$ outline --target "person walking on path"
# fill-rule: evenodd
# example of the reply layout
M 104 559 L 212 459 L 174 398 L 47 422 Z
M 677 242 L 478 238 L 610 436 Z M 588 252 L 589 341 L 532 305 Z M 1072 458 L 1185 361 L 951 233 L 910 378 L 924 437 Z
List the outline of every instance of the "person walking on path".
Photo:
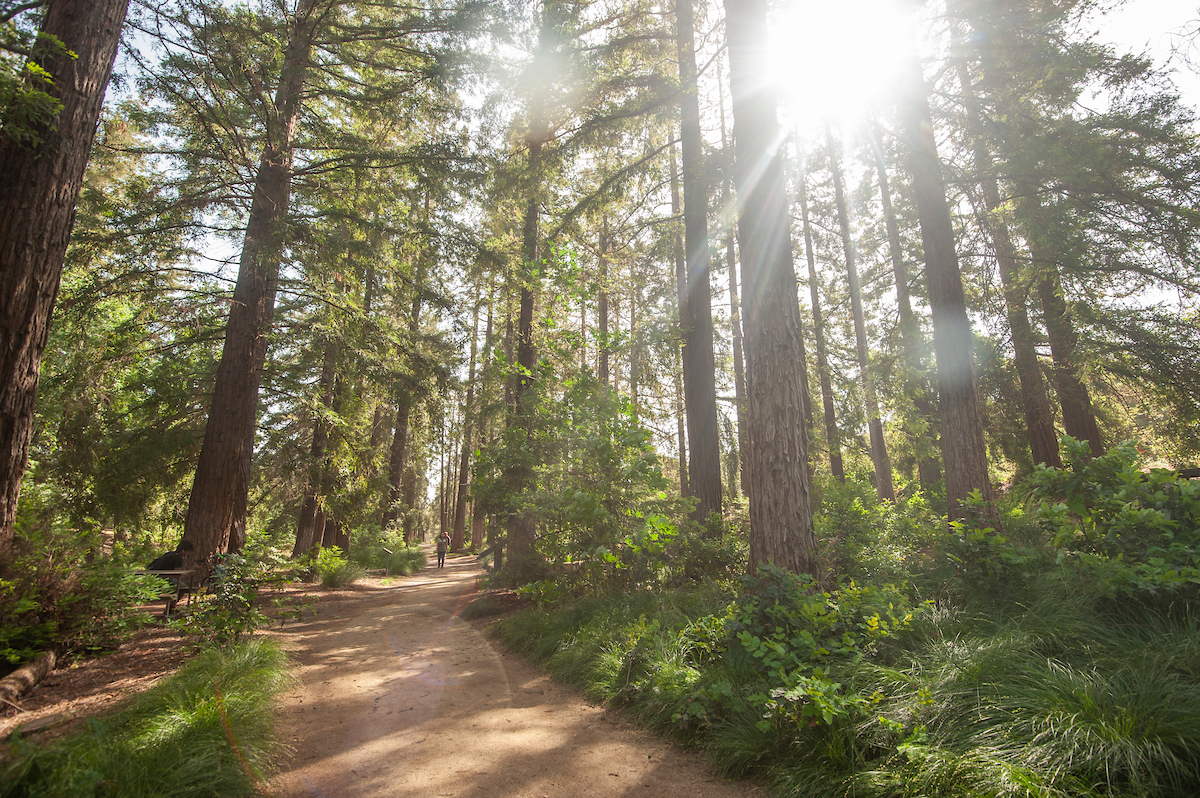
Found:
M 437 539 L 437 550 L 438 568 L 443 568 L 446 556 L 450 543 L 450 538 L 447 533 L 442 531 Z

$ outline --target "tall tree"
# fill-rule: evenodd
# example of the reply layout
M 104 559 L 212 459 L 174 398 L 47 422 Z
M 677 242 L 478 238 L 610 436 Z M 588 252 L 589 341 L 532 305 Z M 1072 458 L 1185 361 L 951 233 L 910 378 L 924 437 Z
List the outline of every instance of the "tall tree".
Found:
M 462 551 L 464 546 L 466 509 L 469 480 L 469 465 L 475 422 L 475 407 L 474 407 L 477 347 L 480 301 L 477 293 L 474 308 L 469 360 L 467 390 L 463 412 L 462 430 L 462 442 L 457 483 L 457 493 L 452 530 L 452 550 L 456 552 Z
M 964 517 L 963 500 L 976 489 L 988 501 L 992 496 L 972 348 L 971 326 L 967 312 L 949 205 L 947 200 L 928 101 L 928 90 L 918 56 L 914 48 L 905 60 L 898 103 L 901 135 L 906 149 L 918 210 L 934 332 L 934 347 L 937 366 L 943 464 L 945 469 L 948 512 L 951 521 Z
M 273 101 L 266 109 L 265 142 L 259 161 L 221 360 L 217 371 L 204 438 L 185 522 L 185 539 L 194 546 L 194 557 L 201 558 L 214 551 L 238 550 L 244 542 L 250 470 L 258 412 L 258 395 L 274 311 L 279 268 L 286 237 L 285 221 L 290 199 L 295 136 L 309 56 L 320 15 L 317 0 L 302 0 L 288 24 L 289 33 Z
M 703 143 L 700 119 L 695 51 L 692 0 L 675 0 L 676 36 L 679 70 L 681 121 L 681 155 L 685 249 L 686 253 L 685 290 L 680 314 L 684 343 L 682 351 L 683 373 L 690 453 L 689 485 L 697 503 L 692 518 L 704 523 L 712 513 L 721 516 L 721 479 L 716 400 L 710 277 L 710 251 L 707 226 L 708 188 L 702 162 Z
M 966 63 L 960 61 L 957 65 L 968 117 L 967 125 L 972 145 L 972 156 L 986 215 L 985 224 L 997 262 L 1007 319 L 1012 340 L 1014 365 L 1017 371 L 1028 442 L 1034 463 L 1057 467 L 1062 465 L 1050 404 L 1037 353 L 1035 333 L 1028 311 L 1028 291 L 1006 214 L 994 163 L 982 133 L 982 115 Z
M 44 98 L 46 107 L 59 107 L 56 115 L 38 121 L 24 132 L 6 120 L 0 140 L 0 565 L 6 561 L 11 544 L 22 477 L 27 465 L 39 371 L 75 215 L 76 205 L 128 4 L 127 0 L 47 0 L 34 54 L 41 68 L 53 78 L 43 83 L 34 70 L 29 72 L 35 85 L 25 91 Z
M 748 377 L 748 428 L 750 443 L 750 568 L 767 561 L 797 573 L 815 573 L 816 567 L 811 481 L 808 465 L 798 299 L 789 232 L 790 227 L 776 99 L 765 83 L 764 47 L 767 40 L 766 4 L 761 0 L 725 0 L 736 161 L 735 178 L 744 283 L 744 330 Z
M 746 390 L 742 326 L 739 293 L 737 261 L 735 246 L 735 224 L 729 224 L 724 244 L 730 295 L 730 322 L 733 356 L 735 397 L 738 417 L 737 430 L 739 485 L 743 494 L 748 496 L 748 442 L 744 421 L 746 401 Z M 733 164 L 733 155 L 729 140 L 726 122 L 723 81 L 718 60 L 719 106 L 722 154 L 727 162 L 723 182 L 723 201 L 726 207 L 735 207 L 729 166 Z

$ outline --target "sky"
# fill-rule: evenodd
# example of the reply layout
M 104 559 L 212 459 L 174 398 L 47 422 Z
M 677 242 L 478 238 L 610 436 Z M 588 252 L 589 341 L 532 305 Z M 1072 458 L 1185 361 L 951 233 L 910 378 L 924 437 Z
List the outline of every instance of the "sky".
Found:
M 1200 21 L 1200 0 L 1127 0 L 1122 7 L 1108 14 L 1100 21 L 1098 40 L 1116 44 L 1129 51 L 1146 52 L 1152 56 L 1156 64 L 1169 64 L 1175 68 L 1174 80 L 1183 98 L 1193 109 L 1200 106 L 1200 38 L 1191 44 L 1190 53 L 1194 63 L 1190 68 L 1179 56 L 1172 57 L 1172 48 L 1182 45 L 1180 33 L 1185 30 L 1195 30 Z

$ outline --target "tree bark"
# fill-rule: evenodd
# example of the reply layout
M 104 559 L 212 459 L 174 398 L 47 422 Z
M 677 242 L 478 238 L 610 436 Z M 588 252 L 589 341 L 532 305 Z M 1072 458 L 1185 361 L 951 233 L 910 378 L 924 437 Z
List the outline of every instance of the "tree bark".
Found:
M 865 328 L 865 319 L 856 262 L 856 256 L 851 236 L 840 156 L 832 134 L 831 128 L 827 123 L 826 132 L 830 163 L 835 187 L 835 198 L 847 272 L 856 342 L 856 350 L 861 382 L 863 387 L 877 494 L 879 498 L 894 502 L 895 496 L 890 459 L 886 447 L 875 388 L 869 362 L 869 351 Z
M 535 280 L 533 273 L 539 258 L 539 213 L 540 193 L 538 185 L 542 146 L 548 137 L 544 125 L 538 124 L 528 136 L 530 187 L 525 210 L 522 231 L 522 255 L 523 261 L 518 322 L 516 330 L 517 372 L 514 388 L 515 410 L 512 421 L 523 441 L 529 442 L 533 429 L 535 407 L 534 378 L 537 362 L 533 325 L 535 299 L 533 287 Z M 535 520 L 531 509 L 521 509 L 508 519 L 508 568 L 519 574 L 528 570 L 534 558 Z M 534 469 L 523 450 L 518 453 L 510 469 L 510 484 L 517 495 L 524 495 L 534 489 Z
M 40 131 L 42 143 L 35 148 L 23 146 L 8 136 L 0 137 L 0 568 L 6 563 L 10 550 L 21 483 L 28 461 L 40 367 L 74 220 L 76 206 L 129 0 L 47 0 L 40 32 L 57 37 L 77 58 L 49 54 L 39 61 L 55 78 L 45 89 L 63 104 L 53 130 Z
M 469 461 L 472 445 L 476 358 L 479 315 L 479 299 L 477 295 L 474 311 L 473 329 L 470 350 L 467 391 L 464 409 L 463 426 L 463 440 L 458 473 L 457 497 L 455 507 L 451 538 L 452 551 L 459 552 L 464 551 L 465 523 L 465 515 L 469 482 Z
M 845 474 L 840 445 L 840 435 L 836 420 L 836 410 L 832 393 L 830 368 L 828 363 L 824 321 L 819 292 L 819 280 L 816 269 L 815 258 L 807 199 L 806 172 L 802 167 L 799 180 L 799 200 L 800 204 L 814 326 L 814 338 L 820 387 L 823 404 L 823 415 L 831 473 L 841 483 L 845 484 Z
M 748 372 L 748 410 L 750 449 L 750 569 L 765 561 L 797 573 L 814 573 L 817 567 L 810 478 L 807 457 L 798 299 L 789 232 L 790 228 L 775 97 L 761 87 L 766 31 L 766 6 L 764 0 L 724 0 L 735 133 L 735 178 L 744 284 L 744 341 Z
M 720 448 L 717 418 L 710 278 L 710 253 L 707 224 L 707 185 L 702 166 L 703 145 L 697 89 L 692 0 L 676 0 L 676 36 L 681 92 L 681 156 L 686 263 L 685 301 L 681 306 L 681 324 L 683 339 L 682 359 L 690 461 L 689 484 L 697 502 L 692 519 L 702 524 L 714 513 L 720 518 L 722 511 Z
M 737 437 L 739 453 L 738 464 L 739 477 L 738 482 L 742 494 L 748 496 L 749 491 L 747 458 L 749 445 L 745 427 L 746 387 L 743 342 L 734 229 L 732 224 L 725 239 L 726 261 L 730 291 L 730 320 L 734 367 L 734 382 L 737 413 Z M 721 90 L 719 106 L 722 152 L 727 154 L 729 164 L 733 163 L 726 125 L 724 95 Z M 733 200 L 731 181 L 726 170 L 723 189 L 726 204 L 731 204 Z M 723 81 L 718 60 L 718 83 L 723 85 Z
M 941 437 L 949 519 L 956 520 L 964 517 L 963 500 L 975 489 L 989 502 L 992 495 L 972 351 L 972 337 L 955 246 L 954 232 L 937 153 L 925 82 L 915 49 L 906 60 L 899 102 L 899 117 L 904 144 L 908 152 L 924 251 L 932 316 L 941 416 Z
M 399 518 L 403 491 L 403 480 L 407 465 L 407 453 L 411 412 L 416 400 L 415 389 L 407 385 L 398 384 L 395 389 L 397 393 L 394 432 L 389 454 L 389 489 L 387 502 L 383 509 L 380 525 L 385 529 Z M 408 323 L 409 334 L 415 339 L 420 326 L 420 316 L 423 302 L 422 293 L 425 276 L 424 258 L 421 258 L 418 265 Z M 411 365 L 415 370 L 416 365 L 414 361 Z
M 217 552 L 238 550 L 244 542 L 251 460 L 258 412 L 258 395 L 272 323 L 279 268 L 286 236 L 286 219 L 289 207 L 294 147 L 293 140 L 301 106 L 301 100 L 314 30 L 316 0 L 303 0 L 293 18 L 273 107 L 268 110 L 267 139 L 257 172 L 221 360 L 217 372 L 208 418 L 185 521 L 184 539 L 194 544 L 189 563 Z
M 1031 237 L 1030 244 L 1034 260 L 1035 278 L 1051 350 L 1058 395 L 1065 433 L 1078 440 L 1088 441 L 1092 456 L 1099 457 L 1105 453 L 1105 447 L 1093 410 L 1088 389 L 1082 378 L 1078 356 L 1078 338 L 1063 291 L 1057 265 Z
M 941 469 L 934 453 L 937 447 L 939 423 L 926 370 L 923 354 L 926 345 L 919 322 L 911 306 L 907 268 L 904 258 L 897 218 L 890 196 L 890 188 L 880 133 L 877 125 L 871 124 L 871 131 L 880 187 L 882 209 L 884 215 L 895 284 L 901 342 L 906 366 L 911 375 L 912 382 L 906 387 L 924 429 L 910 431 L 917 462 L 919 482 L 925 490 L 932 489 L 941 477 Z
M 675 376 L 677 435 L 679 456 L 680 484 L 680 496 L 687 498 L 692 496 L 689 474 L 689 448 L 687 444 L 686 395 L 684 369 L 686 365 L 680 348 L 680 369 Z M 687 288 L 686 258 L 683 239 L 679 231 L 678 225 L 673 225 L 673 251 L 679 324 L 682 329 L 682 321 L 685 315 L 684 307 L 687 301 Z M 671 208 L 672 218 L 678 218 L 681 212 L 680 185 L 675 146 L 673 140 L 670 149 Z M 680 332 L 681 344 L 683 336 L 681 328 Z

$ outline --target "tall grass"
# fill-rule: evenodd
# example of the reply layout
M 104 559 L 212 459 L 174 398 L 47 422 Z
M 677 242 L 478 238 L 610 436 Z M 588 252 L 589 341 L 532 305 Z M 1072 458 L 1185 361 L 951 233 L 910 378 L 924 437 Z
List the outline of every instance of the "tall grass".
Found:
M 258 794 L 272 759 L 282 751 L 273 734 L 272 701 L 288 685 L 287 658 L 271 641 L 253 639 L 207 652 L 136 699 L 130 707 L 106 721 L 90 720 L 86 730 L 43 750 L 18 742 L 18 755 L 0 779 L 1 798 L 45 796 L 148 798 L 233 798 Z

